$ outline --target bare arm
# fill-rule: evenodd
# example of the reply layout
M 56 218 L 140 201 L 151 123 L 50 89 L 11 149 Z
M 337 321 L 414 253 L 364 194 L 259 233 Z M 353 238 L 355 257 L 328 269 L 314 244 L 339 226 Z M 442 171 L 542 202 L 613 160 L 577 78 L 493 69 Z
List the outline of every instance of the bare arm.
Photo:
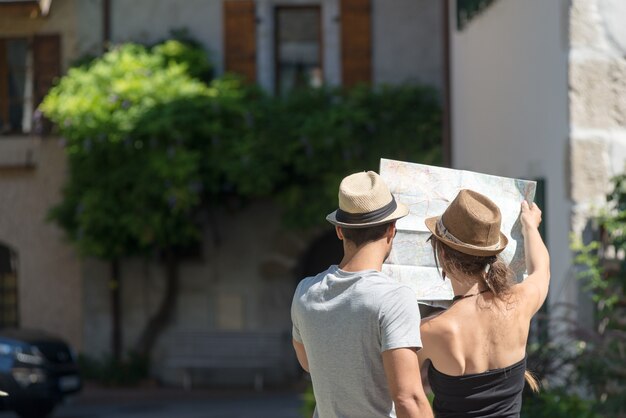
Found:
M 432 410 L 424 392 L 421 381 L 420 368 L 416 350 L 412 348 L 400 348 L 384 351 L 382 354 L 384 368 L 389 388 L 395 405 L 397 417 L 402 418 L 433 417 Z
M 526 263 L 529 276 L 522 284 L 529 297 L 529 301 L 532 315 L 534 315 L 541 307 L 546 299 L 549 288 L 550 276 L 550 263 L 548 251 L 538 231 L 538 227 L 541 222 L 541 211 L 536 204 L 533 203 L 529 206 L 527 202 L 523 202 L 521 215 L 522 231 L 524 238 L 524 246 L 526 258 Z
M 308 360 L 304 345 L 294 339 L 292 341 L 296 354 L 298 360 L 302 368 L 307 372 L 309 372 L 309 367 Z

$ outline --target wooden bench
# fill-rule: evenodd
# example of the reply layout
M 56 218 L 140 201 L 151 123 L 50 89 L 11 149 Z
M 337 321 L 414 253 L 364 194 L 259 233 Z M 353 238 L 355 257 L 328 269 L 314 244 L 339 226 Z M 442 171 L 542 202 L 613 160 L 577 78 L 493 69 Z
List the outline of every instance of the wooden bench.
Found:
M 188 390 L 192 387 L 191 369 L 246 369 L 255 372 L 254 385 L 256 390 L 262 390 L 265 372 L 271 370 L 283 372 L 287 363 L 291 357 L 287 350 L 290 346 L 290 333 L 275 331 L 224 331 L 208 332 L 180 331 L 172 335 L 173 344 L 167 360 L 168 366 L 183 370 L 183 387 Z

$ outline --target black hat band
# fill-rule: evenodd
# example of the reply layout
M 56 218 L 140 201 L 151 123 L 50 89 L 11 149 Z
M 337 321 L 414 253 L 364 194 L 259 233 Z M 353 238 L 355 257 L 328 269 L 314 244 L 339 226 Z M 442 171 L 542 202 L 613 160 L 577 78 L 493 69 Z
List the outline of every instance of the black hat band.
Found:
M 337 208 L 336 215 L 336 220 L 343 223 L 350 224 L 355 224 L 372 223 L 384 219 L 393 213 L 397 208 L 397 204 L 394 197 L 392 195 L 392 200 L 386 205 L 380 208 L 370 212 L 356 214 L 347 212 Z

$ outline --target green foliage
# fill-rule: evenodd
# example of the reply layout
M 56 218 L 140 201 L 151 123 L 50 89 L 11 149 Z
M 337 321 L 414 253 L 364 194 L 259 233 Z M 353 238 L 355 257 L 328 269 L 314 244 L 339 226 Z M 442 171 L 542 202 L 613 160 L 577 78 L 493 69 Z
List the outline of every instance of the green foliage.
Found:
M 580 268 L 579 277 L 585 284 L 585 288 L 590 294 L 596 306 L 596 328 L 584 338 L 583 350 L 576 364 L 576 371 L 596 399 L 596 410 L 604 416 L 626 416 L 626 319 L 626 262 L 623 255 L 626 250 L 626 173 L 613 178 L 613 191 L 606 197 L 609 209 L 594 221 L 599 228 L 599 239 L 586 244 L 579 238 L 573 236 L 572 247 L 577 253 L 575 262 Z
M 201 46 L 190 41 L 172 40 L 167 40 L 162 43 L 157 44 L 152 48 L 152 52 L 159 56 L 164 57 L 168 63 L 181 64 L 185 66 L 187 72 L 191 77 L 206 81 L 210 81 L 213 70 L 212 66 L 205 51 L 201 47 Z
M 47 95 L 41 108 L 47 116 L 55 122 L 60 132 L 68 141 L 68 153 L 81 155 L 90 154 L 92 145 L 100 141 L 121 142 L 135 127 L 138 120 L 151 108 L 157 104 L 184 97 L 194 97 L 206 93 L 206 85 L 192 78 L 187 74 L 189 63 L 177 63 L 165 56 L 150 51 L 143 46 L 132 44 L 125 44 L 109 52 L 87 65 L 71 69 Z
M 521 418 L 600 418 L 602 417 L 593 412 L 592 403 L 583 399 L 576 395 L 568 394 L 561 390 L 543 390 L 539 393 L 525 398 L 522 407 Z
M 168 40 L 150 48 L 133 44 L 122 45 L 100 57 L 71 70 L 47 96 L 41 108 L 66 140 L 69 159 L 69 178 L 64 190 L 63 201 L 51 210 L 50 218 L 61 225 L 83 254 L 110 259 L 171 247 L 185 246 L 200 238 L 197 214 L 208 205 L 218 205 L 232 195 L 244 200 L 261 197 L 274 197 L 282 204 L 287 223 L 301 228 L 324 223 L 324 215 L 335 208 L 338 184 L 345 175 L 362 170 L 377 170 L 379 158 L 386 157 L 428 163 L 440 162 L 441 111 L 433 89 L 412 85 L 374 88 L 299 90 L 284 97 L 270 97 L 255 86 L 246 85 L 236 78 L 225 76 L 206 83 L 200 79 L 211 67 L 204 51 L 191 41 Z
M 373 88 L 300 90 L 284 97 L 270 97 L 254 86 L 245 85 L 239 79 L 227 76 L 205 83 L 194 77 L 207 71 L 210 66 L 203 51 L 188 44 L 170 40 L 149 48 L 132 44 L 123 45 L 81 67 L 73 68 L 47 96 L 42 106 L 44 113 L 56 123 L 59 131 L 67 141 L 70 174 L 62 202 L 50 211 L 50 217 L 64 228 L 83 254 L 109 259 L 141 253 L 157 248 L 184 246 L 200 238 L 197 214 L 204 206 L 220 204 L 227 195 L 245 199 L 272 196 L 281 202 L 287 222 L 298 227 L 307 227 L 324 222 L 324 215 L 335 208 L 338 184 L 345 175 L 362 170 L 377 170 L 379 158 L 384 157 L 430 163 L 440 162 L 440 109 L 434 90 L 419 86 L 404 86 Z
M 82 254 L 108 259 L 131 255 L 152 249 L 186 244 L 200 238 L 197 226 L 188 216 L 201 202 L 197 188 L 189 187 L 201 181 L 198 172 L 201 155 L 170 136 L 167 141 L 147 139 L 142 133 L 153 120 L 146 120 L 148 113 L 157 120 L 168 115 L 155 115 L 154 110 L 176 101 L 209 98 L 214 92 L 204 84 L 188 75 L 190 64 L 161 54 L 158 46 L 151 51 L 141 45 L 127 44 L 113 50 L 88 64 L 72 69 L 46 97 L 41 107 L 47 117 L 54 121 L 66 141 L 69 160 L 69 178 L 63 193 L 64 200 L 50 211 L 50 217 L 64 228 Z M 172 43 L 168 43 L 164 50 L 173 49 Z
M 375 88 L 361 87 L 349 90 L 331 89 L 297 90 L 283 99 L 278 99 L 264 123 L 264 141 L 276 143 L 271 149 L 266 150 L 266 157 L 283 165 L 284 176 L 279 198 L 284 207 L 287 221 L 293 225 L 304 227 L 322 223 L 325 215 L 335 208 L 338 185 L 343 177 L 356 171 L 377 170 L 380 157 L 434 164 L 441 161 L 441 114 L 435 91 L 422 86 L 406 85 Z
M 309 384 L 304 391 L 301 396 L 302 404 L 300 410 L 301 416 L 305 418 L 309 418 L 313 416 L 316 404 L 315 397 L 314 398 L 313 388 L 311 384 Z
M 105 357 L 98 359 L 83 355 L 80 355 L 78 360 L 82 379 L 88 380 L 96 382 L 105 386 L 120 387 L 125 387 L 136 386 L 143 380 L 149 377 L 150 364 L 148 358 L 135 353 L 129 353 L 125 359 L 117 360 L 111 357 Z

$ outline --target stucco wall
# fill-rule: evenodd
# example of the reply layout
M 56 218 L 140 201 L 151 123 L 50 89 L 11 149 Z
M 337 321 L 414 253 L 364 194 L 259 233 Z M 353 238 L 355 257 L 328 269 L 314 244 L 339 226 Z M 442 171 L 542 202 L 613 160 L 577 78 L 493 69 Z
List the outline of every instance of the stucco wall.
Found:
M 571 258 L 568 246 L 570 204 L 568 166 L 568 35 L 568 0 L 528 0 L 522 1 L 498 0 L 480 15 L 474 18 L 462 32 L 456 30 L 455 2 L 451 0 L 452 117 L 452 146 L 454 167 L 504 176 L 534 179 L 542 177 L 546 180 L 546 205 L 547 243 L 551 256 L 552 283 L 549 298 L 551 305 L 560 301 L 577 302 L 577 283 L 568 270 Z
M 35 167 L 31 169 L 18 170 L 0 169 L 0 241 L 15 250 L 18 256 L 18 287 L 20 327 L 41 329 L 63 337 L 68 340 L 79 350 L 82 346 L 82 290 L 79 260 L 71 247 L 64 242 L 63 235 L 60 229 L 44 221 L 48 210 L 58 200 L 65 169 L 65 155 L 57 139 L 17 139 L 31 150 Z M 0 138 L 0 155 L 4 146 L 14 141 Z

